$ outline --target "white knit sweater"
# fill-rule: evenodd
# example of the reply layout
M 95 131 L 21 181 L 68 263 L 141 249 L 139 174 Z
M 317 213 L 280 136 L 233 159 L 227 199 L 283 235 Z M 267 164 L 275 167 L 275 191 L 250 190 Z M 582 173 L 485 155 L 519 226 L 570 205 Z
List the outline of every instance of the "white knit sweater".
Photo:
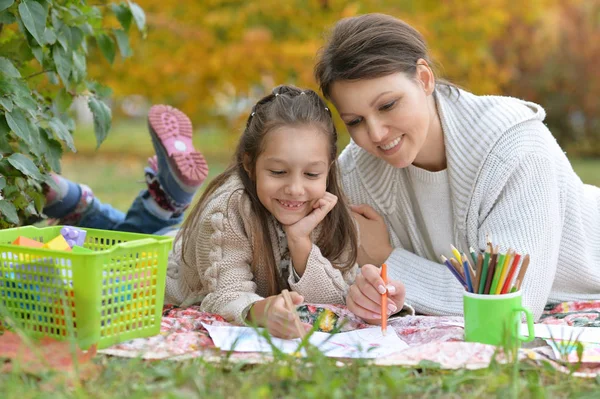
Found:
M 531 261 L 522 288 L 524 305 L 532 309 L 537 320 L 547 302 L 600 299 L 600 189 L 582 183 L 554 138 L 542 122 L 546 114 L 539 105 L 508 97 L 479 96 L 463 91 L 451 94 L 444 88 L 437 88 L 435 96 L 444 135 L 454 220 L 454 241 L 459 245 L 466 245 L 485 250 L 486 233 L 492 234 L 494 244 L 499 244 L 502 251 L 512 248 L 523 254 L 530 253 Z M 393 167 L 363 150 L 351 141 L 340 156 L 343 185 L 352 203 L 372 205 L 385 219 L 394 249 L 387 261 L 390 277 L 404 282 L 407 292 L 406 299 L 418 312 L 435 315 L 462 315 L 463 288 L 443 265 L 429 260 L 435 258 L 430 245 L 417 227 L 411 190 L 406 170 Z M 408 231 L 408 246 L 403 248 L 393 226 L 404 225 Z
M 197 230 L 192 232 L 190 243 L 185 249 L 191 264 L 187 265 L 182 262 L 181 241 L 176 239 L 169 260 L 166 283 L 165 302 L 183 306 L 201 303 L 202 310 L 219 314 L 231 322 L 244 323 L 246 313 L 251 305 L 268 295 L 268 272 L 260 267 L 254 274 L 251 269 L 251 263 L 255 255 L 252 236 L 253 230 L 250 201 L 238 176 L 232 176 L 227 182 L 217 189 L 207 201 L 201 214 Z M 344 304 L 349 284 L 353 282 L 357 271 L 357 265 L 343 273 L 321 254 L 320 250 L 314 243 L 308 258 L 306 268 L 301 278 L 295 280 L 292 264 L 285 255 L 287 248 L 282 248 L 282 242 L 277 232 L 279 227 L 274 217 L 269 218 L 270 237 L 276 265 L 287 259 L 282 265 L 289 270 L 277 270 L 280 284 L 298 292 L 309 303 Z

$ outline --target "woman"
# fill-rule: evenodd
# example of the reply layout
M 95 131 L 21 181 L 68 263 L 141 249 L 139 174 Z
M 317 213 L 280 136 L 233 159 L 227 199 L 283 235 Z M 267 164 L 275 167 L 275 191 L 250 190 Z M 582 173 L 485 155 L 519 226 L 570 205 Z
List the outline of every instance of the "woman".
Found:
M 464 248 L 485 249 L 488 233 L 504 252 L 511 248 L 530 255 L 531 262 L 522 286 L 524 303 L 538 318 L 547 302 L 600 299 L 600 189 L 582 183 L 554 138 L 543 123 L 545 112 L 539 105 L 507 97 L 473 95 L 435 77 L 427 47 L 421 34 L 402 21 L 386 15 L 372 14 L 340 20 L 336 25 L 315 66 L 315 75 L 324 95 L 332 101 L 348 128 L 352 141 L 339 157 L 344 189 L 353 204 L 360 227 L 361 248 L 359 262 L 366 263 L 347 297 L 348 307 L 358 316 L 375 321 L 380 319 L 380 293 L 385 291 L 377 266 L 385 261 L 397 292 L 406 289 L 406 301 L 421 313 L 436 315 L 462 315 L 462 287 L 438 260 L 440 255 L 449 253 L 451 244 Z

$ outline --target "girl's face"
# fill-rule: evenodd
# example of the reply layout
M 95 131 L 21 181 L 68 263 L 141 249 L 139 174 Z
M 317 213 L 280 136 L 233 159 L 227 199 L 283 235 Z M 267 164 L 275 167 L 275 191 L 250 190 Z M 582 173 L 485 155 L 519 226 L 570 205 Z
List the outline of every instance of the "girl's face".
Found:
M 409 78 L 406 74 L 400 72 L 377 78 L 335 82 L 331 89 L 331 98 L 355 143 L 370 153 L 395 167 L 402 168 L 414 163 L 426 143 L 431 123 L 431 99 L 426 89 L 427 85 Z
M 255 167 L 256 187 L 259 200 L 274 217 L 283 225 L 292 225 L 310 213 L 313 209 L 313 204 L 325 195 L 329 168 L 329 143 L 326 135 L 315 127 L 308 125 L 285 126 L 269 132 L 264 139 L 264 150 L 257 159 Z

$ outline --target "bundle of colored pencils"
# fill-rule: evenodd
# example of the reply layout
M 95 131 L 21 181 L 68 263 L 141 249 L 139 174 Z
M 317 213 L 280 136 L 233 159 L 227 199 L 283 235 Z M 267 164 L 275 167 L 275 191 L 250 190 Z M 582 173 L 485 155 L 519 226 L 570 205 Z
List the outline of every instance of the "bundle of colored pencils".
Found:
M 510 249 L 505 253 L 499 253 L 499 247 L 495 246 L 488 240 L 484 254 L 478 253 L 470 247 L 470 258 L 464 252 L 460 253 L 456 247 L 452 246 L 454 258 L 448 259 L 442 255 L 442 261 L 466 290 L 473 293 L 493 295 L 504 294 L 520 290 L 526 272 L 529 264 L 529 254 L 523 256 Z

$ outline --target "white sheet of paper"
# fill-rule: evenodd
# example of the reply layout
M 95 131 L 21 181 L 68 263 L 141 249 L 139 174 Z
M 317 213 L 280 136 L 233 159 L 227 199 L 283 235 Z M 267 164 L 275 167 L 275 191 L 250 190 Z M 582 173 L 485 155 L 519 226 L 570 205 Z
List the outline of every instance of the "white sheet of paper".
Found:
M 551 338 L 559 340 L 569 340 L 585 342 L 600 343 L 600 328 L 596 327 L 576 327 L 561 325 L 538 324 L 534 324 L 535 337 L 550 339 Z M 527 324 L 523 323 L 521 326 L 520 331 L 522 335 L 527 336 L 528 332 Z
M 379 327 L 370 328 L 334 334 L 316 332 L 311 335 L 309 341 L 312 345 L 318 347 L 327 357 L 370 358 L 382 357 L 405 349 L 409 346 L 398 337 L 394 330 L 390 328 L 384 337 Z M 271 346 L 262 335 L 263 329 L 255 329 L 248 327 L 224 326 L 213 326 L 202 323 L 208 331 L 216 347 L 226 351 L 249 352 L 272 352 Z M 271 341 L 273 345 L 283 352 L 288 354 L 295 353 L 301 341 L 300 339 L 287 340 L 272 337 Z

